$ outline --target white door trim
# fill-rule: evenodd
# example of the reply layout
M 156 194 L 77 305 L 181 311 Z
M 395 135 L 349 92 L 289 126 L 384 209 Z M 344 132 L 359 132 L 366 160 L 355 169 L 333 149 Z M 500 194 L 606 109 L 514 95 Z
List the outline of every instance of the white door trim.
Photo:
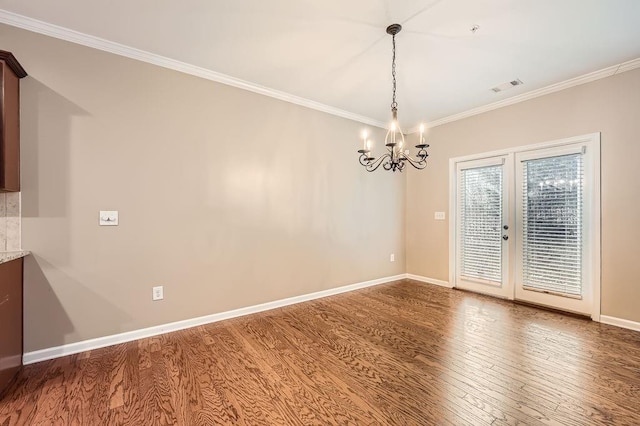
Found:
M 592 233 L 590 238 L 588 258 L 592 266 L 592 281 L 593 307 L 591 316 L 594 321 L 600 321 L 601 307 L 601 181 L 600 155 L 601 135 L 599 132 L 535 144 L 452 158 L 449 159 L 449 214 L 451 219 L 449 223 L 449 281 L 453 286 L 456 281 L 456 261 L 457 239 L 456 228 L 457 206 L 456 194 L 457 182 L 456 172 L 458 163 L 467 161 L 476 160 L 504 155 L 509 155 L 547 148 L 558 147 L 580 143 L 587 144 L 592 154 L 590 158 L 594 172 L 590 178 L 594 194 L 591 200 L 593 214 L 591 226 Z

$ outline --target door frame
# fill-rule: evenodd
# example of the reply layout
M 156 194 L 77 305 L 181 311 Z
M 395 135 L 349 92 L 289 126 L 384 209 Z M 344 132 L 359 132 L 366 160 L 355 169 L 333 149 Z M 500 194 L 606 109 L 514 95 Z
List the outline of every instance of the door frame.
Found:
M 585 255 L 585 264 L 591 264 L 590 278 L 593 302 L 591 317 L 594 321 L 600 321 L 601 309 L 601 173 L 601 133 L 597 132 L 563 139 L 487 152 L 452 158 L 449 158 L 449 283 L 455 287 L 456 278 L 457 228 L 456 230 L 458 212 L 457 203 L 457 164 L 461 162 L 485 159 L 491 157 L 510 155 L 541 149 L 559 147 L 581 143 L 585 144 L 592 153 L 589 166 L 593 171 L 590 184 L 594 194 L 590 201 L 591 206 L 584 206 L 593 212 L 592 220 L 590 224 L 590 234 L 587 239 L 586 244 L 588 251 Z M 509 277 L 515 285 L 515 275 L 514 262 L 510 262 Z M 515 259 L 515 244 L 510 244 L 510 255 L 510 259 Z M 511 174 L 515 177 L 515 161 L 513 163 Z M 507 298 L 512 301 L 515 296 L 515 291 Z M 511 238 L 518 238 L 512 234 Z

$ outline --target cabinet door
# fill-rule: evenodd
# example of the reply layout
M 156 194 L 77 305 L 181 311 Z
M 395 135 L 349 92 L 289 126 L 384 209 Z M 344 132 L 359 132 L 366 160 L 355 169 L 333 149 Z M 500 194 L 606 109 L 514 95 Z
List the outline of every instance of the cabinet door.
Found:
M 23 335 L 22 309 L 23 305 L 22 294 L 23 259 L 17 259 L 0 265 L 0 391 L 1 393 L 22 365 Z
M 0 136 L 0 192 L 4 192 L 8 191 L 15 192 L 20 191 L 20 160 L 19 95 L 19 79 L 5 62 L 0 61 L 1 90 L 0 93 L 0 114 L 2 121 Z

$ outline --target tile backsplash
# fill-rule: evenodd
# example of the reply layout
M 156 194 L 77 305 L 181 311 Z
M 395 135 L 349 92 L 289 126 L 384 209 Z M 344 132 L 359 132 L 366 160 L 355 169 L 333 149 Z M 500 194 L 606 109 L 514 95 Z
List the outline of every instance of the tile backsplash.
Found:
M 5 251 L 16 251 L 21 250 L 21 204 L 20 193 L 0 193 L 0 252 Z

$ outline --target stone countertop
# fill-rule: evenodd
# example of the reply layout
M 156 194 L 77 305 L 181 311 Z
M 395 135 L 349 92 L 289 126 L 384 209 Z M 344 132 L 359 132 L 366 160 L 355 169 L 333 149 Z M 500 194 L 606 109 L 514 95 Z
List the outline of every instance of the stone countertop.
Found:
M 30 252 L 28 251 L 11 251 L 9 252 L 0 252 L 0 264 L 24 257 L 30 254 Z

